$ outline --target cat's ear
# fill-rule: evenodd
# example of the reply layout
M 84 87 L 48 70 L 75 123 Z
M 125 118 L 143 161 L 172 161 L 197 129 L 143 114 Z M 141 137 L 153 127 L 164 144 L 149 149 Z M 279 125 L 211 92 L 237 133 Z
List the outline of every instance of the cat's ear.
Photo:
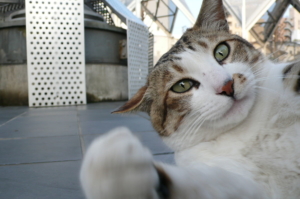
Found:
M 229 32 L 229 27 L 227 22 L 222 0 L 203 0 L 201 9 L 196 22 L 193 28 L 194 29 L 204 29 L 218 31 L 224 31 Z
M 145 98 L 145 94 L 147 90 L 147 88 L 149 87 L 145 86 L 141 88 L 140 88 L 136 94 L 128 101 L 122 106 L 116 110 L 111 113 L 123 113 L 137 111 L 143 111 L 147 112 L 147 109 L 143 102 L 146 101 Z

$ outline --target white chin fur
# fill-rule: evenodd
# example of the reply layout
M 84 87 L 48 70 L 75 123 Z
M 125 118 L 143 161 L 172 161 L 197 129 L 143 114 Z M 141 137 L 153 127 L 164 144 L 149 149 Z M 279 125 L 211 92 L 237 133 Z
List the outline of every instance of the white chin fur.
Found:
M 230 106 L 229 110 L 224 113 L 225 114 L 220 114 L 220 117 L 207 122 L 204 126 L 216 129 L 221 129 L 223 128 L 227 130 L 234 127 L 238 125 L 243 121 L 244 121 L 249 114 L 253 105 L 255 100 L 255 96 L 248 96 L 240 100 L 236 101 Z

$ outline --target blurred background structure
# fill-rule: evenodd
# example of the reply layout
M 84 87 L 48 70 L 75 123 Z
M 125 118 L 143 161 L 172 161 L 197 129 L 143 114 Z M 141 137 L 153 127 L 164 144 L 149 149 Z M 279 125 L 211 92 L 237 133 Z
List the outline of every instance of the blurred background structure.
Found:
M 252 43 L 255 47 L 259 49 L 275 61 L 292 61 L 300 58 L 299 36 L 300 14 L 299 15 L 300 7 L 300 2 L 297 0 L 254 0 L 245 0 L 245 29 L 248 34 L 244 37 Z M 243 12 L 242 5 L 242 1 L 232 0 L 225 0 L 225 5 L 227 9 L 231 28 L 234 34 L 242 35 L 242 26 L 243 28 L 242 19 Z
M 69 49 L 65 52 L 56 50 L 71 43 L 72 37 L 62 37 L 65 41 L 60 41 L 59 32 L 48 44 L 54 51 L 43 52 L 45 56 L 35 56 L 39 51 L 28 51 L 30 45 L 28 36 L 31 32 L 26 25 L 26 3 L 39 4 L 46 3 L 51 4 L 55 1 L 65 3 L 63 7 L 58 6 L 54 9 L 71 9 L 67 3 L 72 1 L 64 0 L 0 0 L 0 105 L 16 105 L 47 106 L 68 105 L 94 102 L 126 100 L 130 97 L 145 83 L 148 72 L 163 54 L 171 48 L 184 32 L 188 28 L 194 23 L 201 6 L 202 1 L 186 0 L 81 0 L 84 10 L 81 16 L 84 22 L 83 31 L 84 38 L 81 44 L 84 49 L 79 56 L 64 56 L 68 54 L 76 53 Z M 300 58 L 300 2 L 296 0 L 224 0 L 231 33 L 242 36 L 275 61 L 291 61 Z M 45 59 L 41 62 L 44 67 L 40 67 L 36 73 L 42 73 L 45 67 L 49 73 L 59 73 L 59 81 L 46 81 L 40 77 L 37 82 L 31 82 L 30 77 L 32 73 L 28 73 L 34 62 L 27 62 L 31 54 L 33 59 Z M 70 69 L 78 67 L 82 69 L 81 73 L 85 73 L 81 79 L 78 76 L 71 75 Z M 86 100 L 78 96 L 76 84 L 82 84 L 82 94 L 86 96 Z M 58 52 L 57 63 L 45 60 Z M 32 48 L 45 45 L 44 41 L 35 40 Z M 82 61 L 64 61 L 59 59 L 75 59 L 82 59 Z M 42 91 L 30 92 L 31 87 Z M 66 23 L 62 22 L 61 28 L 66 28 Z M 62 46 L 51 44 L 59 42 Z M 67 68 L 61 64 L 69 63 Z M 41 29 L 47 27 L 41 26 L 35 26 Z M 43 33 L 42 29 L 34 33 Z M 58 64 L 50 67 L 50 63 Z M 48 89 L 48 93 L 42 89 Z M 81 81 L 72 80 L 77 78 Z

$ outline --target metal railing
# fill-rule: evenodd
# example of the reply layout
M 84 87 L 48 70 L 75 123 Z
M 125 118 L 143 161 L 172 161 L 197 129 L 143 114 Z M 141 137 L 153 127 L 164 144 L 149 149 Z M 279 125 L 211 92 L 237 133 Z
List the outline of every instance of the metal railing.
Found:
M 101 0 L 85 0 L 85 4 L 95 11 L 96 12 L 101 15 L 102 15 L 105 20 L 107 24 L 114 26 L 116 26 L 115 25 L 111 16 L 111 14 L 107 5 Z
M 23 0 L 0 0 L 0 13 L 4 13 L 16 10 L 23 9 L 25 6 L 25 1 Z

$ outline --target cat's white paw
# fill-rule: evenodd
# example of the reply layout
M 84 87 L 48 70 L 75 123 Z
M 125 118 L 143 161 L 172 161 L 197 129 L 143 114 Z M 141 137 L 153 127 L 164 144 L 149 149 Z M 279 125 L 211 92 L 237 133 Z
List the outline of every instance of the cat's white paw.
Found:
M 81 183 L 88 199 L 136 199 L 149 198 L 153 199 L 157 198 L 155 188 L 159 181 L 157 172 L 153 164 L 152 155 L 127 128 L 117 128 L 105 135 L 98 138 L 91 144 L 86 153 L 83 161 L 80 176 Z

